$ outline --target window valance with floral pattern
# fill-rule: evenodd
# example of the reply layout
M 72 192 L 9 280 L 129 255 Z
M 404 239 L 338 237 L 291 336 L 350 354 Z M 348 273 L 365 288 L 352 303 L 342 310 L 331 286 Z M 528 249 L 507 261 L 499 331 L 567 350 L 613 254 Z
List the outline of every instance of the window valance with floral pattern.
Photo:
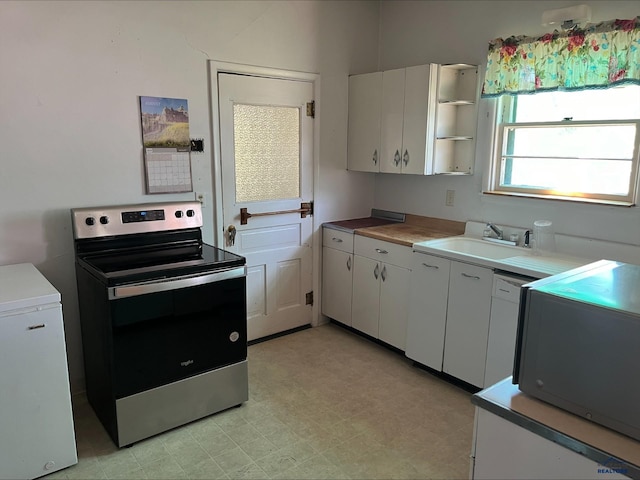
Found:
M 577 90 L 593 88 L 603 88 L 628 83 L 640 84 L 640 15 L 634 19 L 609 21 L 588 25 L 584 28 L 575 27 L 565 32 L 554 31 L 539 37 L 513 36 L 506 39 L 498 38 L 490 43 L 482 97 L 493 97 L 505 94 L 522 94 L 558 90 Z

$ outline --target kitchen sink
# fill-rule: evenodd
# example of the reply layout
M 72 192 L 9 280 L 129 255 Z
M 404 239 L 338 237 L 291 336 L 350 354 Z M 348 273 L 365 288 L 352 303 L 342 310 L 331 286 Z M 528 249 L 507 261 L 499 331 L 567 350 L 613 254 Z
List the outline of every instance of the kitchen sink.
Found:
M 530 255 L 532 250 L 515 246 L 495 244 L 478 239 L 460 236 L 461 237 L 452 237 L 424 242 L 422 245 L 440 250 L 476 257 L 494 260 L 499 260 L 517 256 Z
M 553 275 L 595 261 L 592 259 L 575 257 L 564 254 L 548 253 L 544 255 L 540 255 L 530 248 L 503 244 L 484 240 L 478 237 L 461 236 L 456 236 L 413 243 L 413 252 L 439 256 L 449 259 L 468 263 L 536 278 L 541 278 L 549 275 Z M 415 260 L 421 263 L 423 260 Z

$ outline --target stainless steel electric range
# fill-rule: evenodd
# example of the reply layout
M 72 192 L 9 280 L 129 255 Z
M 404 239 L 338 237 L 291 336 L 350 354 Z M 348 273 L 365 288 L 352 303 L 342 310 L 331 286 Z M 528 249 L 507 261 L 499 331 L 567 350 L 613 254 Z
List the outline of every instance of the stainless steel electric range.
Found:
M 175 202 L 72 209 L 72 216 L 87 398 L 116 445 L 122 447 L 203 417 L 243 403 L 248 397 L 246 314 L 246 267 L 244 258 L 202 242 L 202 215 L 200 202 Z

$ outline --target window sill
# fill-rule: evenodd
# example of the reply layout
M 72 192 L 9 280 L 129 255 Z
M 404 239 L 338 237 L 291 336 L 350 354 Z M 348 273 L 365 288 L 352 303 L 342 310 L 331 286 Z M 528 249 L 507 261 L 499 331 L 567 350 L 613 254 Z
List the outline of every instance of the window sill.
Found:
M 499 191 L 482 191 L 483 195 L 488 195 L 508 197 L 527 198 L 545 200 L 560 201 L 572 203 L 592 204 L 601 205 L 627 207 L 631 207 L 635 206 L 635 203 L 629 202 L 594 199 L 590 199 L 574 197 L 529 194 Z

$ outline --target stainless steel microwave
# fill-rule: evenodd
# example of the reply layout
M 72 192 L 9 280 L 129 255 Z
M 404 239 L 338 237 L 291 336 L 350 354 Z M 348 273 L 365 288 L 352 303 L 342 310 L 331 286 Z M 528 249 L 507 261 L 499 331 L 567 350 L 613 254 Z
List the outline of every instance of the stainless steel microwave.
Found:
M 513 380 L 522 392 L 636 439 L 640 441 L 640 266 L 606 260 L 602 260 L 563 273 L 524 285 L 521 291 L 518 332 Z

